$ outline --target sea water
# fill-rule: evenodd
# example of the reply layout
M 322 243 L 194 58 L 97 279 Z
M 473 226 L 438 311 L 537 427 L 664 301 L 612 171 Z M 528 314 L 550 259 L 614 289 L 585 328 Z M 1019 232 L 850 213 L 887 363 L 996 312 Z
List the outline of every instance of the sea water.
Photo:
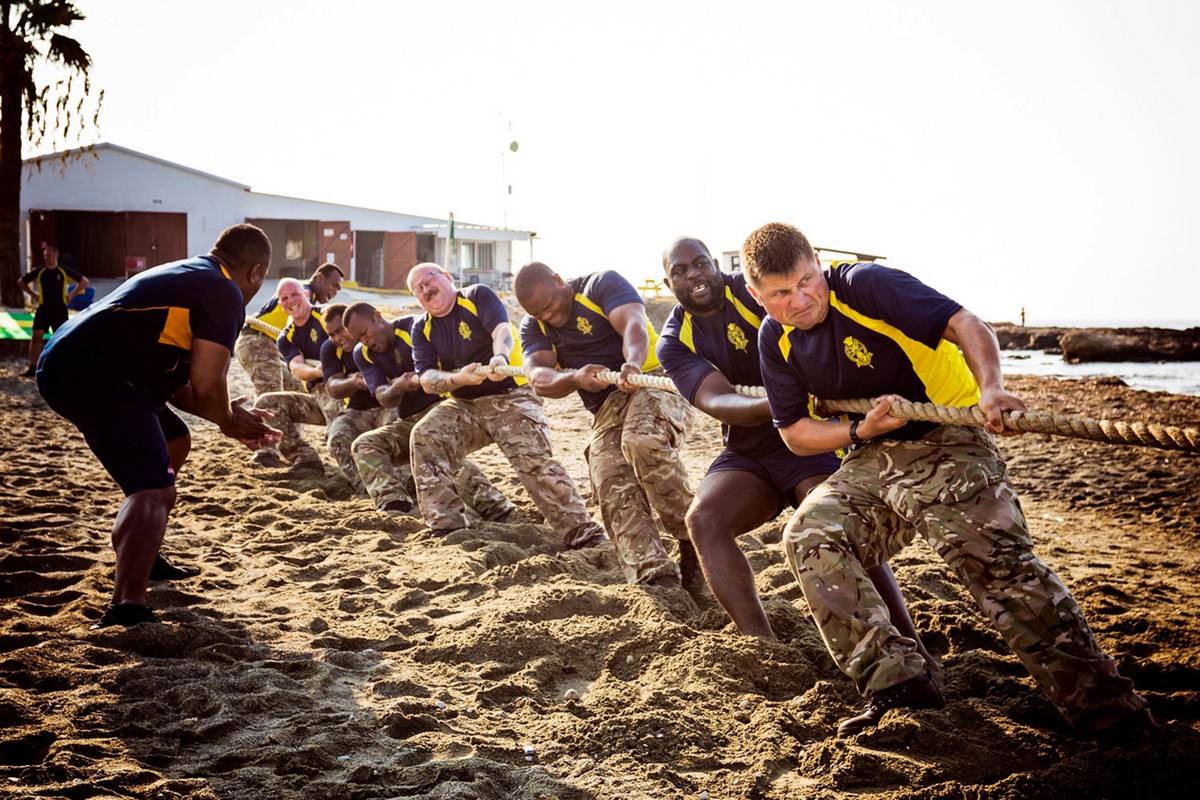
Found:
M 1081 378 L 1115 376 L 1134 389 L 1200 396 L 1200 361 L 1152 362 L 1092 362 L 1072 364 L 1064 361 L 1060 355 L 1050 355 L 1038 350 L 1002 350 L 1001 355 L 1002 372 L 1006 375 L 1035 375 L 1058 378 Z

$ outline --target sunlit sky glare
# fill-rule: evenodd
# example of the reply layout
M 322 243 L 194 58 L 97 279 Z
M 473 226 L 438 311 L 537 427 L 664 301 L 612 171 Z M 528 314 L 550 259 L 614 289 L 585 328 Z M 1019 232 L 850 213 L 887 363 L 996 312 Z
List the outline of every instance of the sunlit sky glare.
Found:
M 612 267 L 635 281 L 661 277 L 661 251 L 676 235 L 698 235 L 716 253 L 737 249 L 751 229 L 775 219 L 796 224 L 818 245 L 878 253 L 992 321 L 1016 320 L 1024 306 L 1028 323 L 1200 323 L 1200 269 L 1191 246 L 1200 217 L 1200 46 L 1200 3 L 1189 0 L 1046 0 L 987 3 L 968 0 L 729 2 L 422 2 L 271 0 L 76 0 L 87 19 L 72 30 L 94 59 L 93 82 L 106 93 L 97 138 L 251 185 L 257 191 L 323 200 L 537 231 L 533 255 L 566 276 Z M 518 265 L 530 258 L 524 244 L 513 248 Z

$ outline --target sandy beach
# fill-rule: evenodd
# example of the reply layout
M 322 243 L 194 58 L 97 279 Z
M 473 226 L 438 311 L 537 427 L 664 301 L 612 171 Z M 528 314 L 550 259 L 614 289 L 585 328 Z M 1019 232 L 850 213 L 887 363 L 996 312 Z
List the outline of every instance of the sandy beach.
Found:
M 1149 699 L 1164 729 L 1156 741 L 1136 752 L 1077 740 L 927 544 L 915 541 L 892 561 L 918 628 L 946 670 L 948 704 L 943 711 L 891 712 L 877 729 L 846 741 L 833 739 L 835 725 L 862 701 L 827 656 L 777 542 L 786 516 L 741 538 L 780 643 L 740 637 L 713 600 L 697 604 L 684 591 L 625 586 L 610 551 L 562 552 L 494 446 L 477 458 L 521 509 L 517 524 L 482 523 L 439 540 L 416 519 L 388 517 L 335 481 L 251 468 L 246 451 L 200 420 L 163 550 L 171 559 L 203 568 L 197 579 L 152 585 L 151 601 L 166 625 L 91 631 L 111 591 L 110 527 L 122 497 L 73 429 L 44 407 L 19 358 L 6 358 L 0 369 L 0 798 L 465 798 L 1164 798 L 1192 792 L 1200 777 L 1200 463 L 1198 455 L 1027 434 L 1002 442 L 1040 553 L 1074 592 L 1102 644 Z M 1200 398 L 1130 391 L 1109 380 L 1063 381 L 1012 376 L 1007 384 L 1035 410 L 1200 426 Z M 546 402 L 557 452 L 596 512 L 580 451 L 590 420 L 575 398 Z M 684 453 L 694 484 L 720 448 L 718 424 L 702 415 Z M 233 386 L 248 386 L 235 364 Z

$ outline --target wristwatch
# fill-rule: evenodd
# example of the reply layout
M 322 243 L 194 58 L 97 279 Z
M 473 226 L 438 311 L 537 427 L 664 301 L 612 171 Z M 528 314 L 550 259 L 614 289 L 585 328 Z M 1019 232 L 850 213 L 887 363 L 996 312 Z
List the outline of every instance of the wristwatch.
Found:
M 849 428 L 849 437 L 852 445 L 859 446 L 863 445 L 865 441 L 859 437 L 857 431 L 860 420 L 856 419 L 856 420 L 851 421 Z

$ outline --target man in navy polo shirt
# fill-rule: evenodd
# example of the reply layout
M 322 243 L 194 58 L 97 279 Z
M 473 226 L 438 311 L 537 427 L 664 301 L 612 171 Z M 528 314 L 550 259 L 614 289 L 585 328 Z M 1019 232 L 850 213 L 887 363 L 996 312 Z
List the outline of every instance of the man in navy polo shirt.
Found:
M 758 330 L 766 312 L 749 292 L 742 274 L 722 274 L 703 242 L 687 237 L 676 240 L 663 256 L 665 280 L 679 302 L 667 320 L 658 343 L 658 356 L 682 395 L 700 409 L 721 421 L 725 448 L 710 467 L 697 492 L 686 521 L 712 591 L 742 633 L 770 639 L 776 638 L 756 591 L 753 571 L 735 538 L 773 519 L 788 505 L 796 507 L 805 496 L 839 467 L 840 457 L 830 452 L 802 456 L 791 453 L 772 424 L 767 399 L 738 395 L 734 385 L 759 386 L 762 382 L 758 349 Z M 914 641 L 934 672 L 940 677 L 940 668 L 921 643 L 890 567 L 885 563 L 867 568 L 868 576 L 884 600 L 895 626 Z
M 974 314 L 906 273 L 871 263 L 840 264 L 824 272 L 807 238 L 791 225 L 773 222 L 753 232 L 742 247 L 742 267 L 751 291 L 769 313 L 759 333 L 760 360 L 773 421 L 791 450 L 803 455 L 851 447 L 839 470 L 807 496 L 784 534 L 785 550 L 830 653 L 868 699 L 864 712 L 840 723 L 839 737 L 872 727 L 891 708 L 939 708 L 945 703 L 912 639 L 897 630 L 864 567 L 887 560 L 919 533 L 941 555 L 1068 722 L 1082 733 L 1137 745 L 1149 739 L 1157 727 L 1144 699 L 1100 649 L 1076 602 L 1054 572 L 1034 555 L 1026 522 L 992 435 L 1006 433 L 1001 413 L 1025 411 L 1024 403 L 1004 389 L 995 333 Z M 903 421 L 887 413 L 897 397 L 952 406 L 978 405 L 987 418 L 986 429 Z M 816 419 L 810 408 L 812 399 L 876 398 L 872 411 L 851 421 Z
M 540 402 L 525 384 L 493 370 L 509 364 L 520 355 L 506 308 L 493 291 L 484 285 L 473 285 L 457 292 L 448 273 L 437 264 L 425 263 L 416 265 L 408 275 L 408 286 L 426 313 L 415 321 L 412 334 L 414 363 L 420 386 L 430 394 L 450 393 L 450 397 L 432 409 L 412 430 L 412 461 L 420 509 L 427 524 L 437 533 L 465 527 L 464 505 L 455 488 L 454 477 L 465 455 L 494 442 L 509 460 L 533 502 L 568 548 L 594 547 L 608 541 L 602 528 L 590 516 L 571 478 L 560 462 L 553 458 L 546 419 Z M 485 376 L 478 373 L 481 366 L 494 368 Z
M 224 230 L 208 255 L 159 266 L 139 274 L 62 326 L 42 352 L 37 375 L 39 390 L 49 406 L 78 427 L 93 452 L 127 496 L 111 532 L 116 558 L 113 599 L 97 627 L 159 621 L 146 603 L 147 589 L 176 497 L 175 478 L 191 447 L 189 428 L 166 404 L 215 422 L 223 434 L 253 447 L 278 439 L 280 433 L 265 422 L 269 415 L 230 402 L 226 379 L 236 337 L 244 321 L 245 306 L 261 286 L 270 264 L 271 246 L 264 232 L 244 223 Z
M 627 582 L 680 587 L 680 571 L 661 542 L 653 514 L 656 510 L 663 527 L 680 543 L 681 563 L 689 577 L 698 571 L 684 516 L 692 498 L 686 469 L 678 452 L 689 432 L 693 411 L 678 394 L 633 386 L 626 378 L 659 369 L 653 347 L 657 337 L 646 317 L 645 306 L 636 289 L 620 274 L 607 270 L 565 281 L 545 264 L 534 261 L 521 268 L 514 280 L 514 294 L 527 312 L 520 329 L 524 361 L 531 388 L 541 397 L 560 398 L 576 392 L 586 409 L 593 414 L 592 432 L 584 450 L 594 494 Z M 602 383 L 596 376 L 603 369 L 619 373 L 617 385 Z
M 74 269 L 58 264 L 59 253 L 56 247 L 49 246 L 43 249 L 43 265 L 18 278 L 18 286 L 34 299 L 36 307 L 32 324 L 29 354 L 29 366 L 21 377 L 33 377 L 44 343 L 44 336 L 49 331 L 57 331 L 69 318 L 68 306 L 71 300 L 86 289 L 89 283 L 88 279 Z M 75 281 L 75 287 L 68 293 L 67 286 L 69 281 Z
M 376 429 L 364 433 L 353 442 L 353 455 L 369 494 L 379 510 L 396 515 L 408 514 L 415 508 L 415 501 L 408 489 L 413 476 L 410 466 L 411 429 L 443 398 L 423 392 L 417 380 L 412 357 L 411 330 L 415 318 L 406 316 L 390 322 L 368 302 L 358 302 L 349 307 L 343 317 L 347 333 L 359 342 L 354 350 L 354 358 L 368 389 L 382 406 L 399 417 Z M 515 508 L 476 465 L 464 459 L 455 477 L 460 497 L 485 520 L 504 521 Z

